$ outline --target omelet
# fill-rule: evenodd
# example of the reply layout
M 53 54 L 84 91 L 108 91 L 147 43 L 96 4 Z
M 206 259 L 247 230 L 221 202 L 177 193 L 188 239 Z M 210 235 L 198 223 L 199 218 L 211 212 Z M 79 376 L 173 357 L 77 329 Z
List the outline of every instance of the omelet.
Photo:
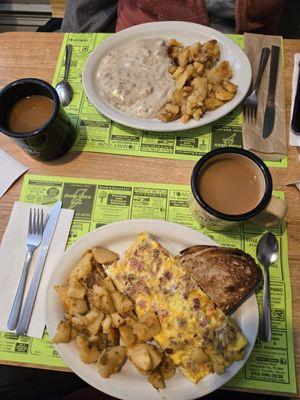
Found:
M 185 376 L 195 384 L 211 372 L 223 373 L 227 367 L 235 361 L 243 358 L 243 354 L 247 341 L 234 320 L 224 314 L 200 288 L 191 276 L 182 268 L 178 259 L 171 254 L 154 239 L 146 233 L 142 233 L 137 238 L 136 242 L 126 251 L 124 261 L 119 261 L 105 268 L 106 272 L 120 291 L 134 299 L 136 312 L 139 318 L 153 310 L 158 317 L 161 325 L 161 330 L 154 338 L 159 345 L 180 369 Z

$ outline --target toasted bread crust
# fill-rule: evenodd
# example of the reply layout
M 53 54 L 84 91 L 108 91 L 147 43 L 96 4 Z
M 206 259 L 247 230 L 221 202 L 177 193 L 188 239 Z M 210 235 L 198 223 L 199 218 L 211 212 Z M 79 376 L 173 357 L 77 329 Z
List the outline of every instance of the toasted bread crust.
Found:
M 204 250 L 208 248 L 216 248 L 219 246 L 203 245 L 195 245 L 184 249 L 181 251 L 180 252 L 180 256 L 184 256 L 195 253 L 199 251 Z
M 260 268 L 252 257 L 241 250 L 233 248 L 226 248 L 214 246 L 203 246 L 199 245 L 190 247 L 180 252 L 179 258 L 182 265 L 185 270 L 190 273 L 197 283 L 215 303 L 219 307 L 226 313 L 231 313 L 245 300 L 253 293 L 256 287 L 260 284 L 262 277 L 262 273 Z

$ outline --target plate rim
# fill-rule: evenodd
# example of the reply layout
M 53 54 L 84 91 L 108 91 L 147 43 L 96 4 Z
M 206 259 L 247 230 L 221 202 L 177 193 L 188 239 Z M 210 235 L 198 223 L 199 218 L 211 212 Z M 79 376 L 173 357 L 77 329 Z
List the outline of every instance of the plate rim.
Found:
M 85 94 L 89 100 L 97 110 L 107 118 L 119 124 L 138 130 L 143 130 L 157 132 L 173 132 L 189 130 L 201 127 L 211 123 L 223 117 L 232 111 L 243 101 L 249 90 L 252 78 L 252 68 L 249 60 L 245 52 L 231 39 L 224 34 L 210 27 L 190 22 L 180 22 L 182 29 L 186 28 L 190 32 L 194 30 L 196 35 L 199 30 L 210 35 L 214 38 L 229 45 L 240 58 L 246 73 L 245 79 L 246 83 L 245 89 L 239 97 L 236 97 L 216 110 L 209 112 L 214 114 L 206 114 L 206 116 L 198 121 L 194 120 L 190 120 L 187 124 L 180 123 L 179 119 L 165 124 L 156 119 L 140 119 L 127 115 L 121 111 L 116 109 L 99 96 L 95 94 L 92 88 L 96 85 L 91 82 L 90 76 L 93 65 L 94 59 L 98 58 L 97 53 L 106 47 L 111 48 L 116 46 L 118 39 L 123 41 L 126 36 L 142 31 L 148 34 L 161 27 L 161 29 L 174 28 L 174 23 L 178 28 L 178 21 L 161 21 L 159 22 L 150 22 L 133 26 L 118 32 L 107 38 L 97 46 L 94 49 L 86 61 L 83 69 L 82 82 Z M 217 116 L 213 116 L 216 111 L 218 112 Z M 155 126 L 148 126 L 149 123 Z M 159 38 L 159 30 L 157 34 Z
M 180 228 L 190 235 L 195 235 L 199 236 L 199 240 L 204 237 L 213 244 L 219 245 L 214 240 L 200 232 L 184 225 L 163 220 L 149 219 L 133 219 L 129 220 L 119 221 L 105 225 L 89 232 L 73 243 L 64 253 L 60 258 L 52 272 L 49 278 L 46 290 L 46 299 L 44 307 L 46 325 L 50 338 L 52 338 L 53 330 L 49 328 L 49 316 L 48 309 L 51 296 L 50 290 L 53 290 L 54 283 L 53 278 L 58 267 L 76 247 L 82 246 L 91 237 L 95 236 L 99 233 L 105 234 L 106 229 L 113 230 L 121 225 L 126 227 L 129 224 L 133 226 L 135 225 L 143 227 L 148 224 L 164 225 L 166 227 Z M 243 359 L 232 364 L 235 365 L 240 364 L 239 368 L 230 376 L 223 379 L 228 373 L 228 371 L 221 375 L 214 374 L 210 374 L 202 380 L 197 385 L 193 385 L 186 377 L 187 382 L 191 383 L 192 387 L 196 387 L 207 378 L 211 380 L 214 376 L 221 381 L 207 390 L 191 396 L 185 393 L 181 393 L 177 399 L 184 400 L 191 400 L 199 398 L 216 390 L 233 378 L 244 365 L 247 361 L 254 347 L 258 331 L 259 318 L 258 305 L 256 297 L 254 293 L 244 304 L 252 302 L 251 307 L 254 307 L 253 312 L 255 313 L 254 317 L 254 328 L 255 334 L 250 342 L 248 339 L 247 351 Z M 82 379 L 95 388 L 115 397 L 126 400 L 133 400 L 131 396 L 120 397 L 120 390 L 107 391 L 107 388 L 99 387 L 98 383 L 101 383 L 101 376 L 97 383 L 93 381 L 91 376 L 83 376 L 76 370 L 69 366 L 68 357 L 64 354 L 63 347 L 71 343 L 64 344 L 54 345 L 60 356 L 71 370 Z M 141 395 L 142 391 L 147 395 L 151 387 L 145 386 L 145 389 L 139 391 L 134 399 L 139 399 L 138 395 Z M 152 399 L 156 398 L 153 392 L 153 396 L 148 397 Z M 105 238 L 99 238 L 100 244 Z M 170 397 L 166 396 L 165 399 L 174 398 L 174 396 Z M 148 229 L 141 229 L 140 232 L 144 232 Z M 87 366 L 83 362 L 80 367 Z M 156 392 L 158 393 L 164 394 L 164 392 Z M 159 394 L 157 399 L 161 398 Z M 177 387 L 176 393 L 179 391 Z M 68 269 L 72 268 L 69 265 Z

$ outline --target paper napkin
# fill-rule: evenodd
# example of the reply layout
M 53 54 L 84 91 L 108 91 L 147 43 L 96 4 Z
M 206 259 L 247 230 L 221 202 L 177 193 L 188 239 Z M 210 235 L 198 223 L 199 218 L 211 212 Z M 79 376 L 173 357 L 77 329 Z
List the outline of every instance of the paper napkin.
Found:
M 41 208 L 47 211 L 50 207 L 39 206 L 31 204 L 19 202 L 15 202 L 6 231 L 5 231 L 0 249 L 0 330 L 7 331 L 7 322 L 17 289 L 27 249 L 26 244 L 30 208 Z M 28 332 L 28 336 L 39 338 L 43 336 L 45 321 L 44 307 L 47 284 L 49 278 L 57 262 L 64 252 L 68 237 L 73 217 L 74 211 L 70 210 L 62 209 L 57 224 L 56 229 L 51 242 L 44 268 Z M 39 253 L 39 247 L 34 253 L 28 276 L 23 305 L 27 294 L 37 261 Z
M 18 177 L 22 175 L 28 168 L 23 165 L 16 160 L 4 151 L 0 149 L 0 199 Z
M 277 83 L 275 99 L 275 122 L 273 130 L 270 136 L 266 140 L 262 137 L 264 114 L 267 100 L 271 54 L 270 56 L 263 75 L 260 88 L 258 95 L 258 102 L 257 119 L 256 124 L 252 124 L 245 118 L 242 129 L 243 141 L 243 148 L 254 152 L 264 160 L 281 160 L 287 153 L 287 145 L 285 115 L 285 100 L 284 77 L 284 71 L 282 59 L 283 53 L 282 38 L 278 36 L 264 35 L 245 33 L 244 38 L 244 43 L 245 51 L 250 61 L 252 68 L 253 79 L 256 80 L 262 48 L 267 47 L 271 48 L 272 44 L 281 47 L 277 78 Z
M 293 112 L 295 96 L 296 95 L 297 81 L 299 72 L 299 68 L 300 54 L 298 53 L 299 54 L 295 54 L 294 61 L 293 79 L 292 82 L 292 90 L 291 109 L 291 113 L 290 120 L 291 122 Z M 300 136 L 295 135 L 290 128 L 289 144 L 292 146 L 300 146 Z

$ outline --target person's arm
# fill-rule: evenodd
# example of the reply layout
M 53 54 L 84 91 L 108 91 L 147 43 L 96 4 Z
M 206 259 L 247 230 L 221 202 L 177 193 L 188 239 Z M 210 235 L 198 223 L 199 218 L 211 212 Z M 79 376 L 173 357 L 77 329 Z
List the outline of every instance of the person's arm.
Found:
M 114 32 L 114 27 L 116 19 L 117 0 L 67 0 L 66 8 L 61 30 L 64 32 Z

